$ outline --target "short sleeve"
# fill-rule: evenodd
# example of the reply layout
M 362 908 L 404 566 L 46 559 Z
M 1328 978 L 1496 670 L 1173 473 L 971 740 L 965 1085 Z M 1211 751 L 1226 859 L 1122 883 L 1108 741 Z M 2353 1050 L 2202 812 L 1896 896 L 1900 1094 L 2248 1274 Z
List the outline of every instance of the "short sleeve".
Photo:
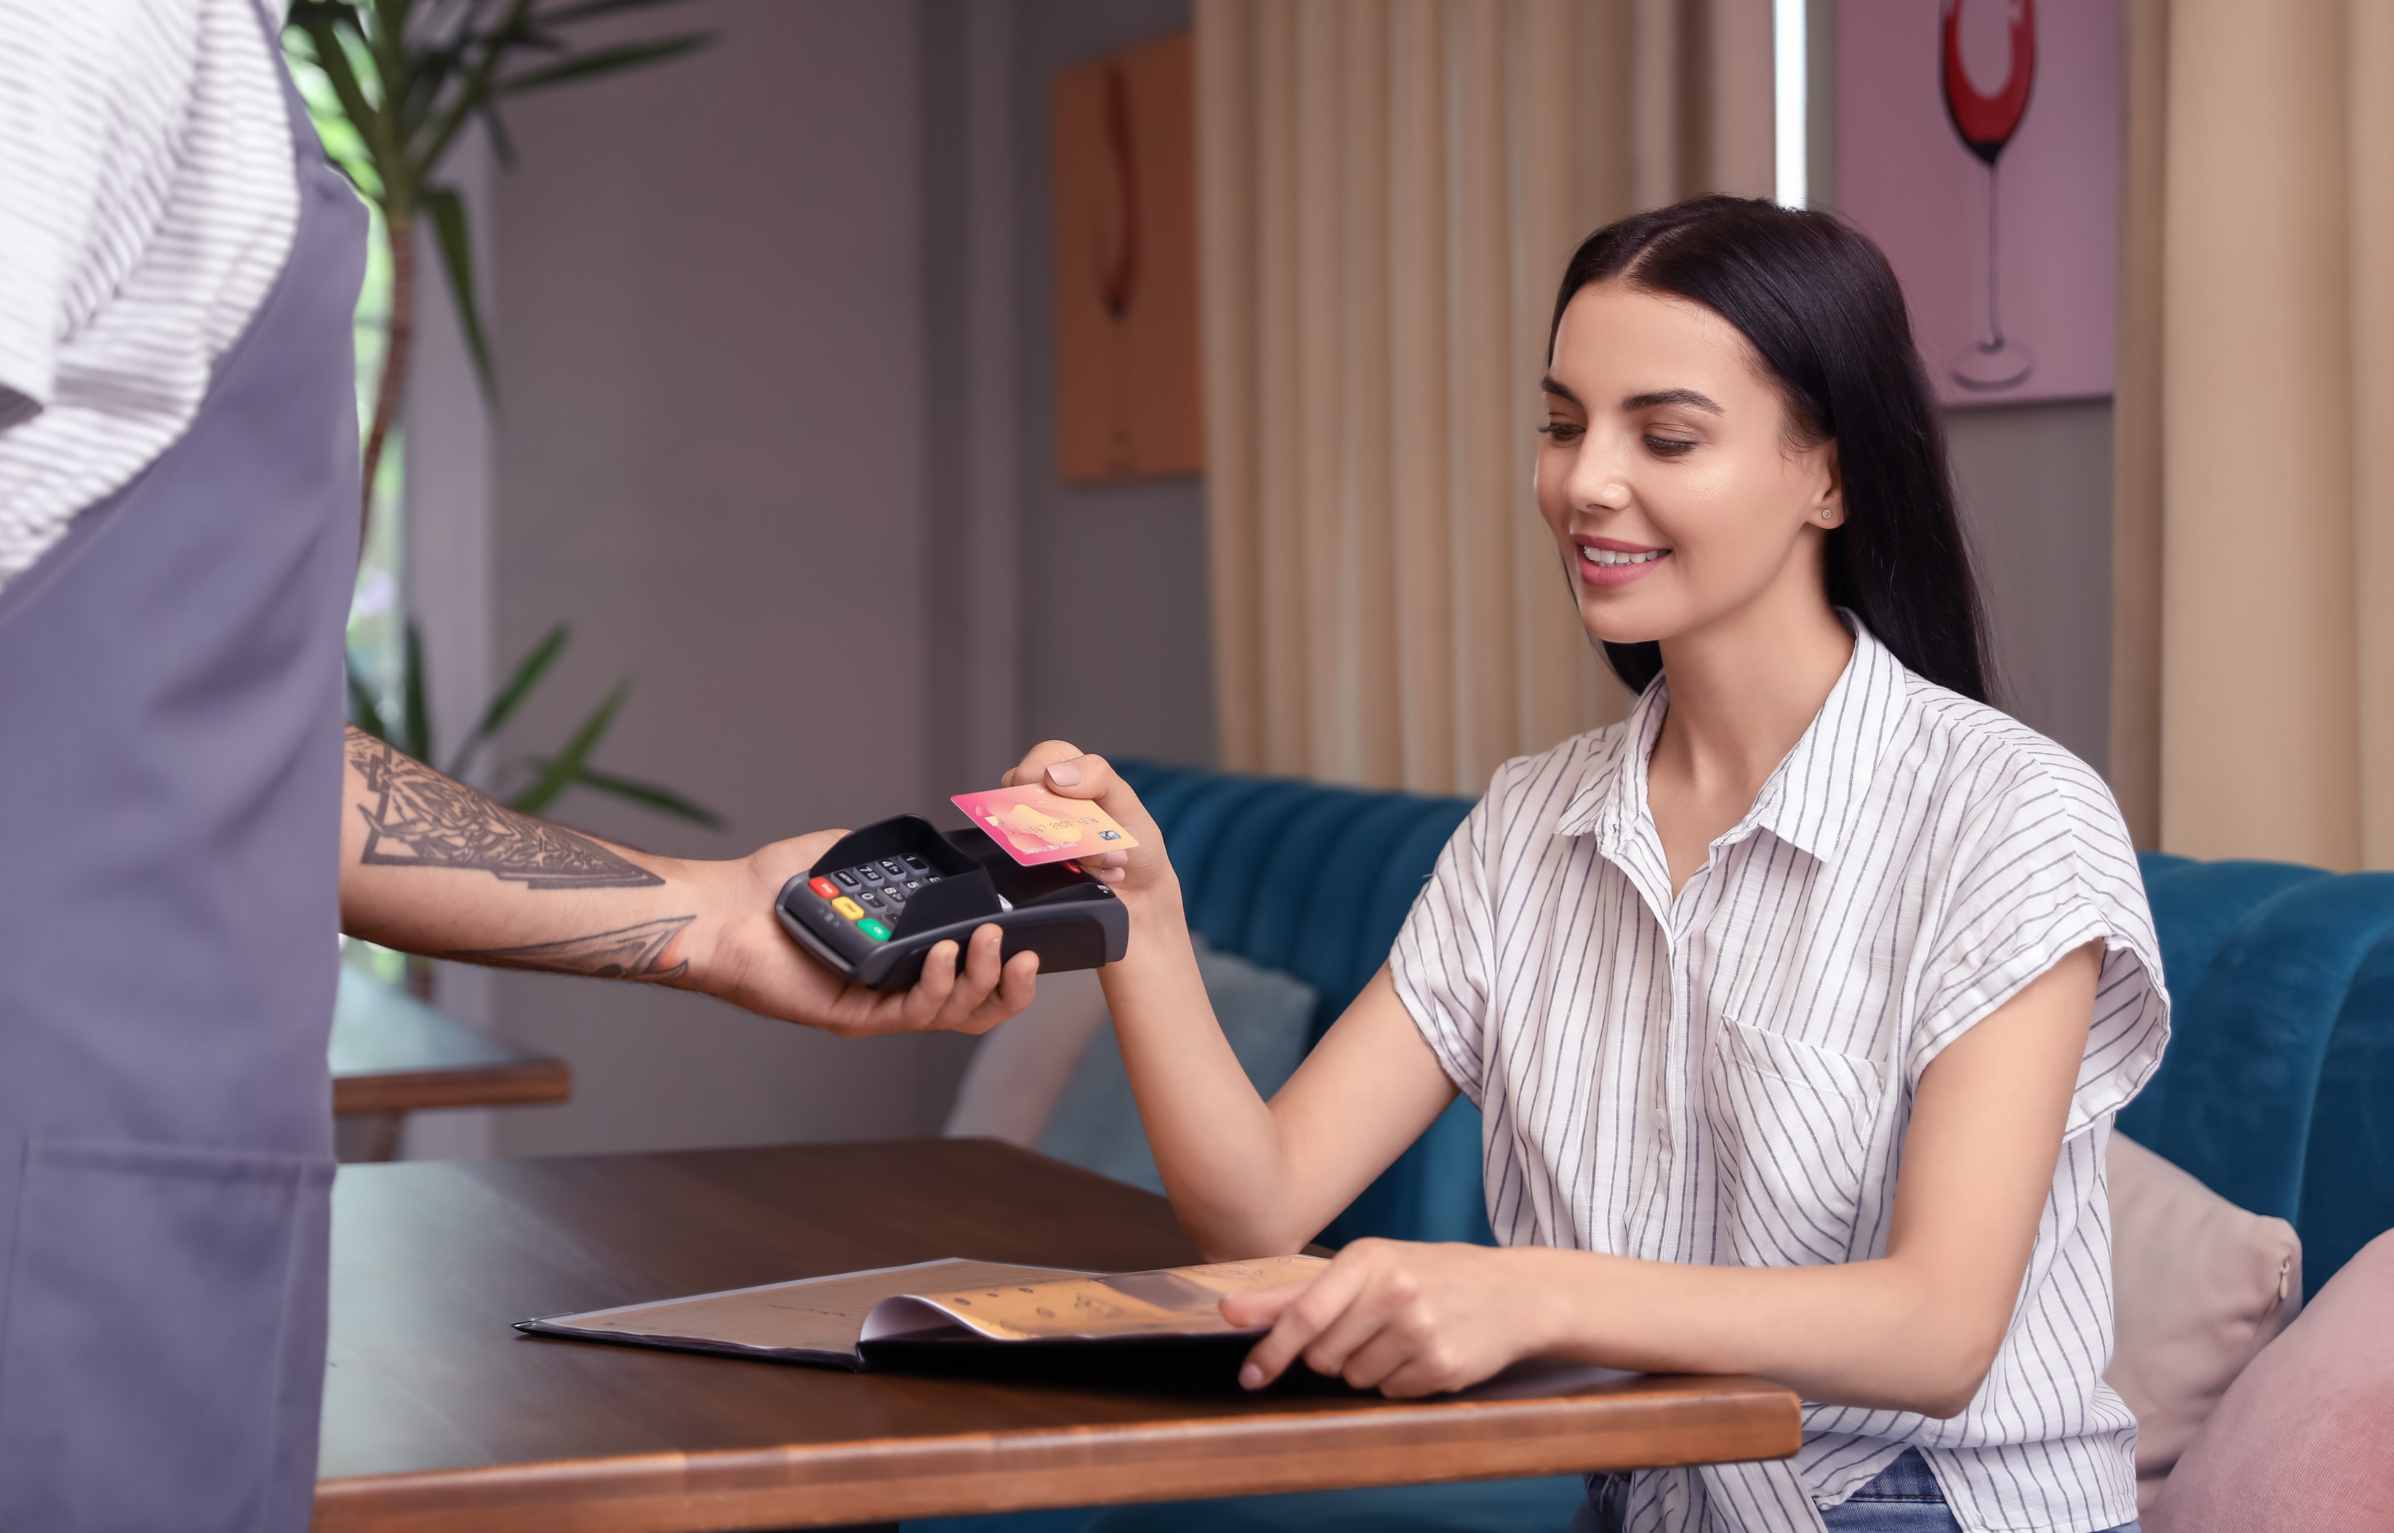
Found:
M 121 284 L 167 204 L 165 177 L 174 171 L 192 104 L 202 7 L 191 0 L 0 0 L 0 229 L 0 429 L 28 420 L 55 402 L 65 350 L 78 330 Z
M 2080 1134 L 2129 1103 L 2158 1067 L 2169 1032 L 2169 1002 L 2155 933 L 2131 839 L 2109 790 L 2089 767 L 2059 753 L 2010 771 L 2006 785 L 1970 814 L 1959 843 L 1964 849 L 1946 872 L 1947 896 L 1923 973 L 1920 1007 L 1906 1049 L 1906 1085 L 1916 1088 L 1930 1063 L 1959 1037 L 2076 949 L 2099 941 L 2103 949 L 2089 1040 L 2068 1111 L 2064 1137 Z
M 1490 960 L 1495 948 L 1488 859 L 1504 775 L 1501 770 L 1495 783 L 1450 837 L 1400 930 L 1388 964 L 1396 992 L 1449 1079 L 1477 1106 L 1481 1101 L 1485 1075 L 1490 989 Z
M 7 273 L 0 285 L 0 428 L 30 418 L 48 403 L 54 386 L 72 269 L 97 200 L 106 112 L 83 88 L 95 75 L 94 60 L 82 56 L 84 44 L 98 41 L 80 6 L 58 6 L 47 0 L 0 0 L 0 109 L 0 265 Z

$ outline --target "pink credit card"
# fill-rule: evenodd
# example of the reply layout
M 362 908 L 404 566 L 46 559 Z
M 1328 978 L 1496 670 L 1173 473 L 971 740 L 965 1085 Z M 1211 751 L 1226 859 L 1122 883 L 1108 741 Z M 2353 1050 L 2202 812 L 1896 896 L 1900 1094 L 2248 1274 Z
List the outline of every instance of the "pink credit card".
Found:
M 1036 784 L 955 795 L 950 800 L 1014 859 L 1024 866 L 1036 866 L 1137 847 L 1138 842 L 1101 808 L 1091 802 L 1064 798 Z

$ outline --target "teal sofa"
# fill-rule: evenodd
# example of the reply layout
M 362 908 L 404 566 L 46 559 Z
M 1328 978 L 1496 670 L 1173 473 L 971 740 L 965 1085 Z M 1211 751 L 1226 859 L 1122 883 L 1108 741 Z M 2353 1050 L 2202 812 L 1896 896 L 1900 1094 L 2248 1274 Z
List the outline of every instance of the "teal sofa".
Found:
M 2120 1129 L 2244 1207 L 2292 1221 L 2303 1240 L 2306 1288 L 2313 1293 L 2371 1237 L 2394 1226 L 2394 874 L 2332 874 L 2304 866 L 2144 855 L 2142 863 L 2174 1006 L 2174 1037 L 2158 1075 L 2121 1116 Z M 1116 763 L 1161 826 L 1185 890 L 1192 927 L 1212 946 L 1301 979 L 1321 997 L 1313 1029 L 1317 1039 L 1382 964 L 1406 911 L 1471 803 L 1128 761 Z M 1568 1477 L 909 1522 L 912 1533 L 1122 1533 L 1132 1530 L 1557 1530 L 1567 1525 L 1582 1490 Z M 1324 1234 L 1333 1245 L 1362 1236 L 1490 1242 L 1480 1179 L 1479 1114 L 1460 1100 Z

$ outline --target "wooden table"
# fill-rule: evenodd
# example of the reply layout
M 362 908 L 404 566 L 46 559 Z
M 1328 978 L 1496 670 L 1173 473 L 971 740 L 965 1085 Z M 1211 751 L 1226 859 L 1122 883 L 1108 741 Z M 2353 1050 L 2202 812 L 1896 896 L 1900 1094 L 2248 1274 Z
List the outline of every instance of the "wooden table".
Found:
M 1018 1377 L 869 1374 L 525 1336 L 508 1329 L 516 1319 L 948 1255 L 1130 1270 L 1196 1259 L 1161 1199 L 992 1141 L 740 1149 L 649 1155 L 343 1167 L 334 1188 L 332 1323 L 315 1526 L 322 1530 L 700 1530 L 884 1523 L 911 1516 L 1780 1457 L 1799 1446 L 1798 1401 L 1788 1390 L 1747 1379 L 1613 1379 L 1552 1397 L 1396 1402 L 1317 1391 L 1245 1396 L 1229 1385 L 1237 1352 L 1211 1354 L 1219 1377 L 1140 1386 Z
M 335 1118 L 352 1120 L 341 1136 L 357 1158 L 387 1161 L 395 1151 L 406 1113 L 418 1110 L 556 1103 L 569 1099 L 572 1084 L 570 1066 L 561 1059 L 524 1053 L 345 963 L 341 969 L 329 1049 Z

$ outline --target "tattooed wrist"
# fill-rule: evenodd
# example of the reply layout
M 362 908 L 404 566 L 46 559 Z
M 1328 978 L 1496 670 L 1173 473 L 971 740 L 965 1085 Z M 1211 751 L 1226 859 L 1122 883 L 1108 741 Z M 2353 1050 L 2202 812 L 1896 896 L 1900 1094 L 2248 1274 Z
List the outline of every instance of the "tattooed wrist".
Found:
M 438 957 L 498 967 L 528 969 L 669 984 L 682 981 L 689 974 L 690 962 L 685 953 L 668 966 L 664 958 L 696 916 L 679 915 L 573 938 L 508 948 L 450 951 Z
M 588 837 L 517 812 L 437 772 L 352 726 L 346 733 L 347 762 L 363 782 L 372 800 L 355 806 L 368 827 L 360 864 L 393 867 L 433 867 L 483 872 L 536 889 L 576 889 L 656 886 L 664 880 Z

